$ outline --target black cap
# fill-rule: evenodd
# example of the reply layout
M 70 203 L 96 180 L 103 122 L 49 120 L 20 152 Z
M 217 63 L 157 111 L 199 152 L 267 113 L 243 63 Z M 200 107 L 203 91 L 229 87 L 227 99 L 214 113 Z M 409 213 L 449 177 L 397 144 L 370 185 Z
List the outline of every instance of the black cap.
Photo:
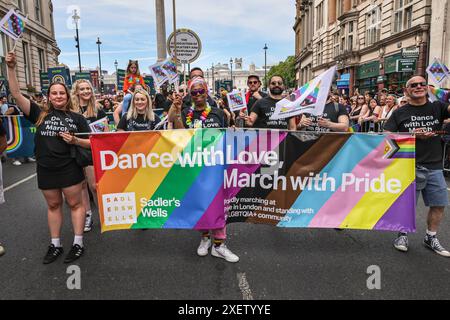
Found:
M 252 74 L 248 76 L 248 79 L 253 78 L 259 79 L 257 80 L 260 81 L 260 79 L 258 75 Z

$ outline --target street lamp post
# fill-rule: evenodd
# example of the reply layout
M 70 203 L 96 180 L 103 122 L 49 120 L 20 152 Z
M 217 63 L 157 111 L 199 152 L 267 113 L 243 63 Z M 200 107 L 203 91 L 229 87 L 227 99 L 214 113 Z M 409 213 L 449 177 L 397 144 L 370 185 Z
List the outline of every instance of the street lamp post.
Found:
M 231 81 L 231 91 L 233 91 L 233 61 L 231 57 L 230 60 L 230 65 Z
M 79 71 L 80 72 L 82 72 L 81 65 L 80 45 L 79 38 L 78 21 L 80 20 L 80 16 L 78 16 L 77 11 L 78 10 L 74 10 L 74 12 L 72 18 L 76 28 L 76 33 L 75 40 L 77 44 L 76 45 L 78 52 Z
M 118 76 L 118 63 L 117 58 L 114 63 L 115 68 L 116 72 L 116 91 L 117 89 L 119 80 L 118 82 L 119 79 Z
M 215 94 L 215 84 L 214 69 L 214 63 L 212 63 L 212 69 L 211 67 L 212 73 L 211 71 L 212 77 L 212 82 L 213 94 Z
M 101 57 L 100 46 L 102 43 L 98 37 L 96 44 L 98 45 L 99 64 L 99 69 L 100 77 L 99 75 L 100 84 L 99 82 L 100 87 L 100 91 L 103 95 L 103 80 L 102 82 L 103 77 L 102 70 L 101 61 Z
M 267 92 L 267 52 L 268 48 L 266 43 L 265 46 L 263 49 L 265 52 L 265 65 L 264 70 L 265 78 L 264 76 L 265 85 L 265 89 Z

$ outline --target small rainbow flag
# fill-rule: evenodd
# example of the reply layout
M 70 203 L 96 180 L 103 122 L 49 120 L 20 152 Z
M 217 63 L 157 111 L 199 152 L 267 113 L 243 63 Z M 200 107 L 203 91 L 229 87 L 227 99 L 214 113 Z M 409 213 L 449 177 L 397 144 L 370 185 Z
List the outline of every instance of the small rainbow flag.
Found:
M 415 158 L 415 139 L 410 137 L 406 137 L 404 138 L 390 139 L 386 139 L 386 144 L 384 152 L 384 159 Z

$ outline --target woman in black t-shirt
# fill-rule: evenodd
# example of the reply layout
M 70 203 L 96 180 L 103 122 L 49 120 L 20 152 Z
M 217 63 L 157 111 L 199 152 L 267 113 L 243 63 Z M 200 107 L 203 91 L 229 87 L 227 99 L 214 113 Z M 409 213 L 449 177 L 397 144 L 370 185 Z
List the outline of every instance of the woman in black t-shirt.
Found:
M 46 264 L 53 262 L 64 252 L 61 245 L 60 236 L 63 219 L 63 195 L 70 207 L 75 238 L 72 248 L 63 262 L 69 263 L 79 258 L 84 253 L 83 242 L 83 230 L 85 218 L 85 210 L 81 197 L 84 178 L 83 169 L 76 162 L 72 155 L 71 151 L 74 145 L 89 149 L 90 145 L 89 139 L 82 139 L 73 135 L 74 132 L 83 133 L 89 133 L 89 127 L 84 117 L 74 111 L 68 88 L 63 83 L 52 83 L 48 89 L 48 103 L 41 110 L 38 105 L 23 96 L 20 90 L 16 75 L 16 56 L 14 52 L 9 52 L 6 58 L 8 69 L 8 80 L 11 93 L 26 118 L 36 125 L 35 144 L 35 151 L 37 163 L 37 174 L 38 186 L 41 190 L 47 203 L 48 209 L 48 222 L 51 238 L 51 244 L 43 261 Z
M 163 129 L 163 125 L 161 123 L 161 119 L 154 113 L 152 105 L 152 101 L 148 93 L 144 90 L 136 90 L 133 95 L 128 112 L 122 117 L 117 126 L 117 131 L 147 131 L 159 129 Z
M 189 84 L 189 91 L 193 103 L 190 108 L 184 108 L 183 112 L 181 111 L 183 103 L 182 95 L 176 94 L 171 108 L 169 111 L 169 121 L 174 123 L 174 128 L 178 129 L 203 128 L 223 128 L 226 124 L 223 111 L 217 108 L 210 106 L 208 102 L 208 90 L 206 82 L 203 78 L 197 77 Z M 225 245 L 226 235 L 226 225 L 223 228 L 211 230 L 202 230 L 202 235 L 200 244 L 197 250 L 198 256 L 206 256 L 210 247 L 212 246 L 211 253 L 213 256 L 225 259 L 226 261 L 235 263 L 239 261 L 239 257 L 229 250 Z M 211 233 L 214 239 L 213 244 L 211 240 Z
M 94 94 L 94 90 L 89 80 L 81 79 L 74 82 L 72 89 L 72 102 L 74 109 L 79 111 L 86 119 L 89 125 L 90 124 L 96 121 L 107 117 L 106 113 L 101 109 L 98 108 Z M 96 199 L 97 200 L 96 186 L 94 170 L 94 166 L 88 166 L 84 168 L 86 180 L 83 184 L 83 193 L 82 197 L 84 206 L 86 210 L 86 216 L 84 230 L 86 232 L 90 232 L 93 223 L 88 186 L 93 196 L 94 203 L 97 204 Z M 109 127 L 105 127 L 105 131 L 107 131 Z

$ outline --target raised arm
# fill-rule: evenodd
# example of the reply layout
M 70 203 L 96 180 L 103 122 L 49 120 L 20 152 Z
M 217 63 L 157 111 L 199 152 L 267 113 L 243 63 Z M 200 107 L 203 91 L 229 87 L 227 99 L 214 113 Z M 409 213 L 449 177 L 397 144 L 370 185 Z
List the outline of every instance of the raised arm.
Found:
M 30 101 L 22 95 L 16 75 L 16 67 L 17 63 L 16 56 L 14 52 L 9 52 L 6 57 L 6 61 L 8 68 L 8 76 L 9 88 L 12 95 L 16 101 L 17 105 L 27 117 L 30 113 Z

